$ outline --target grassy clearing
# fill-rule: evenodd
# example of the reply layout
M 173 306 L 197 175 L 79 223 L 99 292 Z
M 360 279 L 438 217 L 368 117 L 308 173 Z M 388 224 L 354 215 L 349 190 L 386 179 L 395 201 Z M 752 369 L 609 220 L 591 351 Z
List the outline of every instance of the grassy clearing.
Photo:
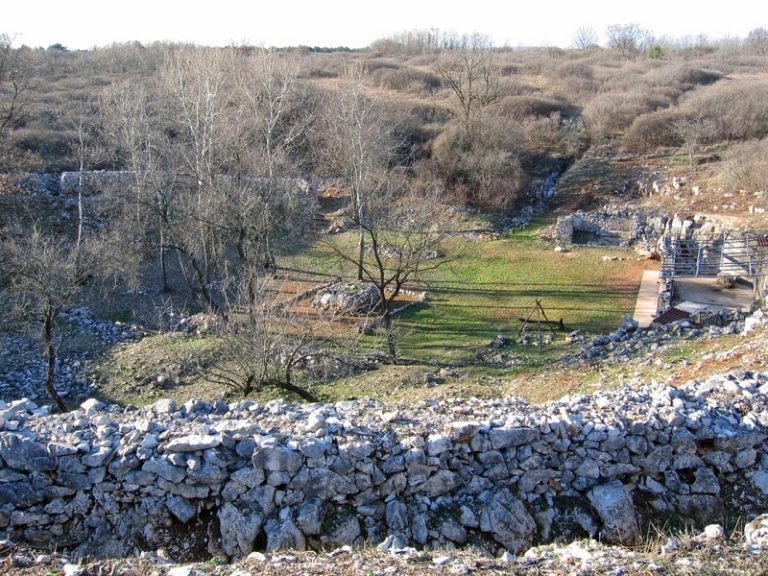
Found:
M 464 243 L 450 247 L 450 262 L 421 280 L 428 285 L 430 303 L 410 308 L 398 318 L 399 341 L 402 357 L 415 361 L 446 363 L 470 361 L 478 348 L 484 348 L 496 334 L 516 335 L 521 325 L 519 318 L 528 316 L 539 299 L 548 318 L 555 321 L 562 319 L 568 331 L 578 329 L 588 333 L 602 333 L 614 329 L 623 314 L 633 313 L 642 272 L 648 264 L 622 249 L 587 247 L 578 247 L 567 253 L 554 253 L 550 244 L 539 237 L 542 223 L 497 241 Z M 289 267 L 352 278 L 354 272 L 351 267 L 334 260 L 328 248 L 320 244 L 287 260 Z M 617 258 L 604 262 L 605 256 Z M 351 235 L 341 241 L 351 241 Z
M 642 272 L 646 264 L 625 251 L 602 248 L 580 247 L 565 253 L 554 253 L 551 245 L 538 238 L 539 228 L 532 228 L 501 240 L 473 244 L 457 259 L 430 280 L 430 304 L 407 311 L 399 320 L 403 354 L 418 360 L 444 362 L 468 361 L 496 335 L 516 336 L 521 326 L 520 318 L 527 317 L 539 299 L 550 321 L 562 319 L 567 331 L 579 329 L 586 333 L 602 333 L 614 329 L 623 314 L 632 313 Z M 531 362 L 537 364 L 539 358 L 548 358 L 553 353 L 551 349 L 533 349 L 528 355 Z M 565 333 L 558 333 L 555 346 L 562 342 Z M 605 255 L 619 258 L 611 261 L 602 260 Z
M 468 396 L 491 397 L 512 393 L 533 401 L 546 400 L 605 384 L 606 377 L 597 372 L 577 381 L 573 372 L 552 372 L 553 362 L 577 345 L 565 343 L 565 335 L 576 328 L 589 335 L 613 331 L 623 314 L 632 313 L 642 272 L 648 264 L 625 250 L 580 246 L 567 253 L 555 253 L 551 244 L 539 238 L 543 222 L 499 240 L 462 242 L 449 247 L 452 260 L 423 280 L 429 291 L 429 302 L 411 307 L 397 318 L 397 333 L 400 362 L 397 366 L 384 365 L 374 371 L 314 385 L 312 390 L 324 401 L 366 397 L 393 403 L 437 396 Z M 194 396 L 212 399 L 233 397 L 211 383 L 193 366 L 215 361 L 217 341 L 210 337 L 188 337 L 160 335 L 114 349 L 100 364 L 99 372 L 106 398 L 122 403 L 145 404 L 163 396 L 182 400 Z M 314 276 L 319 283 L 336 276 L 354 278 L 353 268 L 338 261 L 325 243 L 309 245 L 280 263 L 295 276 Z M 497 352 L 488 347 L 491 340 L 499 334 L 516 339 L 523 318 L 531 312 L 538 299 L 551 321 L 563 320 L 566 330 L 557 332 L 552 343 L 543 347 L 514 345 Z M 361 337 L 359 349 L 366 351 L 384 348 L 379 335 Z M 441 368 L 453 368 L 449 376 L 437 376 Z M 353 233 L 340 238 L 340 242 L 355 242 Z M 262 401 L 275 396 L 269 392 L 258 397 Z M 488 354 L 498 356 L 498 362 L 488 361 Z

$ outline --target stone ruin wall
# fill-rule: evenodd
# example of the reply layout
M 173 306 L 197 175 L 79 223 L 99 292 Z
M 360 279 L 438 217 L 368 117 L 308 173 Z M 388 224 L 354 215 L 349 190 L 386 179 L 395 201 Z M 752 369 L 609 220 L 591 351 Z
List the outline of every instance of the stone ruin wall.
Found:
M 558 217 L 552 233 L 553 239 L 560 244 L 567 245 L 575 243 L 578 233 L 586 233 L 594 238 L 589 243 L 609 245 L 617 245 L 628 246 L 632 244 L 645 242 L 651 244 L 663 231 L 667 219 L 660 217 L 649 217 L 640 212 L 630 213 L 624 210 L 608 211 L 599 212 L 581 211 Z
M 566 245 L 572 244 L 576 233 L 583 232 L 593 235 L 597 244 L 615 245 L 640 247 L 650 251 L 657 249 L 661 238 L 665 235 L 704 242 L 720 237 L 724 232 L 740 230 L 744 225 L 733 219 L 710 215 L 696 215 L 689 218 L 676 214 L 670 217 L 642 210 L 632 211 L 608 205 L 600 211 L 578 211 L 558 218 L 552 230 L 552 237 L 556 242 Z
M 516 553 L 556 537 L 591 535 L 609 542 L 634 541 L 644 520 L 677 517 L 703 524 L 730 515 L 745 517 L 765 511 L 768 504 L 768 447 L 764 444 L 768 428 L 768 373 L 718 376 L 677 389 L 656 384 L 531 406 L 518 399 L 431 401 L 400 409 L 362 401 L 304 405 L 242 401 L 235 404 L 161 401 L 142 410 L 124 411 L 92 401 L 65 415 L 49 415 L 28 401 L 16 401 L 0 410 L 0 538 L 118 555 L 164 546 L 182 556 L 219 554 L 240 558 L 255 549 L 328 548 L 388 540 L 398 546 L 455 547 L 472 544 L 497 554 L 504 549 Z

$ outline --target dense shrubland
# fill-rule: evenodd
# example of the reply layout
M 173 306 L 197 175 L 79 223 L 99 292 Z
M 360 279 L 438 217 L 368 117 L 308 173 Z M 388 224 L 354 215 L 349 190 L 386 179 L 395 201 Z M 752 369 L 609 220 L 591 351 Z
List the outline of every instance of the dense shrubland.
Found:
M 627 25 L 612 28 L 610 49 L 588 44 L 573 50 L 533 48 L 516 50 L 492 48 L 485 37 L 414 31 L 377 41 L 366 51 L 320 52 L 304 49 L 277 51 L 280 60 L 294 60 L 301 109 L 312 110 L 322 94 L 337 91 L 353 66 L 365 71 L 365 95 L 387 107 L 393 134 L 400 142 L 400 155 L 392 160 L 407 165 L 417 173 L 428 174 L 454 198 L 463 198 L 481 208 L 510 209 L 534 186 L 538 171 L 527 163 L 520 170 L 520 158 L 545 154 L 573 158 L 589 146 L 619 142 L 629 151 L 644 153 L 685 146 L 680 124 L 696 115 L 702 123 L 701 144 L 742 142 L 763 138 L 768 128 L 766 116 L 765 60 L 758 28 L 745 42 L 660 39 L 653 59 L 647 55 L 648 31 Z M 14 49 L 24 63 L 24 109 L 5 129 L 2 171 L 77 169 L 73 126 L 77 100 L 104 101 L 115 84 L 141 85 L 153 110 L 153 123 L 168 122 L 162 86 L 167 76 L 167 54 L 182 47 L 132 43 L 73 53 L 59 47 L 46 50 Z M 473 61 L 465 55 L 483 55 L 483 74 L 473 86 L 477 104 L 469 120 L 462 96 L 452 88 L 448 71 L 471 71 Z M 230 68 L 225 74 L 243 75 L 258 49 L 242 46 L 215 50 Z M 316 138 L 294 151 L 291 161 L 305 173 L 323 170 L 318 164 L 323 138 Z M 124 156 L 106 129 L 97 144 L 117 153 L 90 167 L 126 168 Z M 190 66 L 208 50 L 190 47 Z M 227 86 L 232 107 L 241 95 Z M 482 103 L 480 90 L 494 93 Z M 235 115 L 225 120 L 235 127 L 239 121 Z M 312 112 L 313 122 L 322 115 Z

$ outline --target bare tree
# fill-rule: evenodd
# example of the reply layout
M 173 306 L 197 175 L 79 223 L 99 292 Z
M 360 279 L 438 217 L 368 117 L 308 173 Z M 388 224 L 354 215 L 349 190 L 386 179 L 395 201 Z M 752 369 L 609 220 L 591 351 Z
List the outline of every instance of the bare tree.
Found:
M 390 185 L 370 200 L 364 220 L 355 223 L 362 229 L 369 247 L 361 262 L 357 259 L 359 254 L 351 252 L 348 245 L 336 238 L 327 239 L 327 245 L 341 260 L 361 266 L 364 279 L 375 287 L 379 295 L 378 313 L 385 327 L 388 352 L 393 359 L 397 359 L 397 349 L 393 323 L 393 304 L 407 284 L 417 285 L 427 279 L 425 275 L 449 262 L 445 249 L 449 234 L 450 220 L 437 192 L 432 192 L 425 196 L 414 193 L 389 181 Z
M 112 144 L 116 148 L 117 160 L 126 168 L 130 194 L 125 203 L 127 207 L 124 214 L 135 230 L 156 250 L 160 272 L 161 288 L 163 292 L 170 292 L 167 269 L 167 252 L 166 231 L 153 216 L 162 213 L 163 194 L 165 175 L 160 173 L 159 168 L 163 137 L 158 130 L 160 121 L 152 108 L 150 93 L 145 85 L 123 83 L 114 85 L 105 96 L 102 111 Z
M 503 95 L 501 88 L 499 67 L 495 63 L 494 53 L 489 43 L 481 37 L 473 38 L 462 49 L 446 55 L 436 68 L 437 72 L 451 91 L 460 114 L 465 132 L 470 132 L 477 118 L 485 107 L 500 99 Z
M 203 305 L 215 312 L 222 313 L 221 305 L 214 297 L 211 286 L 219 273 L 225 253 L 224 239 L 217 226 L 215 210 L 218 203 L 219 176 L 228 158 L 233 135 L 228 128 L 235 125 L 229 122 L 233 96 L 231 51 L 199 48 L 191 46 L 176 46 L 168 49 L 163 70 L 163 88 L 166 105 L 168 133 L 163 144 L 163 165 L 159 167 L 165 176 L 158 183 L 162 188 L 164 198 L 159 209 L 160 222 L 166 229 L 166 237 L 170 247 L 183 257 L 192 270 L 191 285 Z
M 297 81 L 297 66 L 291 57 L 266 50 L 244 51 L 176 46 L 166 48 L 162 79 L 157 86 L 159 98 L 152 101 L 146 91 L 135 86 L 114 91 L 110 99 L 113 118 L 113 136 L 132 175 L 136 202 L 135 224 L 143 228 L 145 237 L 158 243 L 161 269 L 165 270 L 166 252 L 176 253 L 181 273 L 200 305 L 225 316 L 223 284 L 229 275 L 251 283 L 247 275 L 269 273 L 276 267 L 275 252 L 307 231 L 312 207 L 311 190 L 296 178 L 295 152 L 303 145 L 308 109 Z M 169 285 L 163 272 L 163 289 Z
M 102 128 L 99 121 L 101 116 L 96 100 L 88 98 L 75 103 L 75 115 L 70 121 L 72 135 L 69 140 L 70 152 L 77 164 L 78 173 L 77 180 L 77 193 L 78 223 L 76 243 L 76 248 L 81 244 L 83 236 L 83 228 L 85 219 L 83 194 L 85 185 L 85 169 L 91 169 L 106 157 L 106 152 L 101 142 L 100 133 Z
M 756 54 L 763 56 L 768 55 L 768 30 L 763 27 L 758 27 L 749 32 L 746 39 L 746 45 L 749 50 Z
M 0 162 L 0 171 L 9 171 L 14 164 L 12 150 L 6 137 L 7 131 L 24 116 L 27 102 L 28 82 L 28 77 L 32 56 L 31 51 L 25 47 L 17 49 L 13 47 L 12 40 L 8 35 L 3 33 L 0 37 Z
M 0 132 L 21 114 L 24 102 L 22 96 L 28 86 L 27 71 L 28 63 L 23 52 L 18 49 L 13 48 L 12 39 L 4 32 L 0 36 Z
M 297 372 L 310 355 L 318 354 L 317 339 L 311 330 L 310 325 L 290 311 L 268 300 L 257 298 L 256 302 L 249 294 L 249 315 L 242 321 L 229 321 L 220 335 L 221 341 L 216 363 L 206 373 L 213 382 L 231 389 L 244 397 L 252 393 L 273 389 L 291 393 L 311 402 L 318 401 L 311 391 L 311 382 L 299 382 Z
M 587 26 L 581 26 L 576 31 L 572 43 L 576 49 L 584 51 L 597 46 L 599 40 L 598 35 L 594 28 Z
M 57 352 L 55 333 L 55 319 L 61 311 L 75 302 L 79 294 L 88 286 L 106 279 L 127 274 L 133 268 L 115 254 L 122 254 L 107 239 L 110 235 L 86 238 L 78 245 L 71 240 L 43 233 L 38 225 L 29 230 L 24 230 L 19 227 L 5 231 L 0 246 L 0 267 L 9 278 L 11 290 L 18 296 L 19 310 L 32 322 L 39 322 L 41 339 L 47 367 L 43 386 L 59 411 L 67 411 L 67 405 L 54 386 Z
M 517 150 L 519 144 L 518 127 L 510 118 L 494 113 L 492 105 L 504 96 L 501 81 L 501 73 L 491 44 L 479 37 L 463 45 L 461 49 L 444 54 L 437 66 L 437 72 L 451 91 L 452 98 L 457 110 L 457 118 L 435 139 L 432 149 L 433 155 L 449 189 L 454 191 L 457 200 L 485 208 L 505 210 L 513 205 L 521 189 L 522 175 Z
M 215 361 L 203 369 L 208 379 L 243 396 L 268 390 L 275 390 L 296 395 L 307 401 L 313 402 L 318 400 L 312 389 L 314 384 L 333 375 L 335 370 L 326 370 L 327 366 L 354 366 L 353 351 L 357 338 L 351 338 L 347 330 L 339 330 L 338 319 L 334 314 L 321 316 L 309 315 L 296 309 L 293 301 L 279 298 L 283 291 L 278 280 L 266 277 L 259 277 L 255 286 L 256 298 L 242 286 L 238 292 L 238 304 L 248 312 L 219 325 L 216 335 L 218 343 Z
M 362 93 L 365 73 L 361 66 L 348 71 L 346 83 L 326 105 L 326 114 L 322 127 L 324 142 L 324 159 L 334 173 L 340 176 L 350 189 L 352 198 L 350 216 L 358 227 L 357 260 L 357 276 L 360 281 L 364 278 L 364 258 L 367 233 L 364 225 L 368 219 L 369 204 L 381 195 L 393 171 L 391 160 L 395 147 L 392 135 L 395 122 L 387 116 L 384 109 Z
M 714 128 L 713 122 L 703 113 L 698 111 L 685 114 L 673 122 L 673 130 L 682 141 L 688 156 L 689 162 L 689 166 L 693 168 L 695 161 L 696 154 L 702 142 L 707 136 L 713 132 Z
M 607 27 L 606 32 L 608 47 L 619 51 L 622 56 L 626 57 L 634 53 L 649 49 L 653 41 L 653 36 L 651 32 L 634 23 L 627 24 L 614 24 Z
M 311 109 L 298 83 L 298 64 L 295 55 L 283 54 L 262 48 L 249 57 L 241 74 L 238 88 L 243 97 L 242 108 L 243 135 L 230 172 L 235 176 L 231 183 L 235 188 L 236 201 L 230 221 L 236 240 L 238 254 L 244 267 L 252 271 L 275 269 L 275 249 L 288 245 L 306 232 L 313 202 L 308 188 L 299 184 L 296 154 L 304 143 L 311 115 Z

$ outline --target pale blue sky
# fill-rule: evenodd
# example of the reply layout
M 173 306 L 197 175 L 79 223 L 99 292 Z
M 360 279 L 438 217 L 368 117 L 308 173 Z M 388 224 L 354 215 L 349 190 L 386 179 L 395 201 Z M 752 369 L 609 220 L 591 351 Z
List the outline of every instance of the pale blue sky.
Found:
M 768 27 L 768 5 L 758 0 L 731 0 L 725 3 L 670 0 L 639 0 L 632 2 L 592 0 L 467 0 L 460 2 L 449 0 L 381 0 L 374 2 L 357 0 L 131 0 L 14 0 L 2 8 L 0 31 L 14 36 L 16 45 L 47 46 L 57 42 L 75 50 L 135 40 L 145 43 L 159 40 L 184 41 L 210 45 L 222 45 L 245 42 L 258 45 L 302 45 L 364 47 L 377 39 L 397 32 L 435 28 L 462 33 L 478 32 L 490 35 L 497 45 L 523 46 L 540 45 L 569 46 L 578 27 L 589 26 L 602 35 L 609 24 L 636 23 L 660 36 L 667 35 L 678 37 L 705 35 L 712 39 L 743 37 L 755 27 Z

